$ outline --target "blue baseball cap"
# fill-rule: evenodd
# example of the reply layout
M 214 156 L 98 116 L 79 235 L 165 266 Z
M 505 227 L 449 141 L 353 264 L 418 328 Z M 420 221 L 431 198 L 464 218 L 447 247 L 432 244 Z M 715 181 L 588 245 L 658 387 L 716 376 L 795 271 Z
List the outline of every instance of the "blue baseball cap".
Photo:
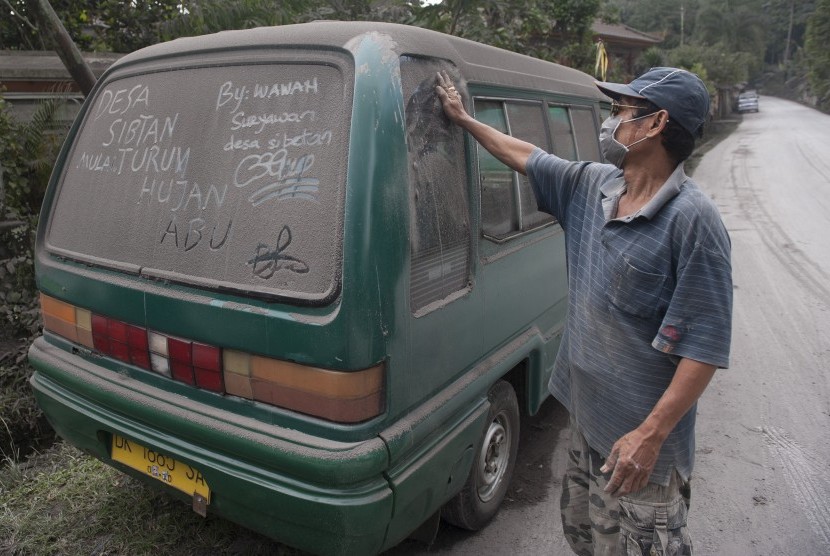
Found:
M 603 82 L 596 82 L 597 87 L 606 95 L 616 100 L 623 96 L 644 99 L 669 112 L 669 117 L 675 121 L 694 136 L 698 136 L 709 113 L 709 95 L 705 85 L 697 75 L 682 69 L 667 67 L 656 67 L 650 69 L 627 85 Z

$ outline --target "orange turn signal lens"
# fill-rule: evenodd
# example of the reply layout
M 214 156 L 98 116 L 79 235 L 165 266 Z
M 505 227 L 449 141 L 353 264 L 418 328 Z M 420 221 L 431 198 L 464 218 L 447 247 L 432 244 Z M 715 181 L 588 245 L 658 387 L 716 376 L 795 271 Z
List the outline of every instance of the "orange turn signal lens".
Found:
M 69 340 L 83 345 L 94 350 L 92 334 L 92 316 L 90 311 L 78 308 L 41 293 L 40 298 L 44 328 Z
M 345 423 L 354 423 L 371 419 L 384 411 L 384 373 L 382 364 L 359 371 L 335 371 L 229 350 L 224 350 L 225 388 L 228 393 L 330 420 Z

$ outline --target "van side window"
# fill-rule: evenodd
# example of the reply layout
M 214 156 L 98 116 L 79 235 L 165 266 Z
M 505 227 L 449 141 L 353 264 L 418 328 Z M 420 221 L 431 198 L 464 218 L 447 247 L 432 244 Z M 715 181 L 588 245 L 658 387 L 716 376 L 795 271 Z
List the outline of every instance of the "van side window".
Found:
M 507 102 L 506 104 L 511 135 L 535 145 L 546 151 L 551 150 L 544 120 L 543 106 L 539 103 L 529 103 Z M 525 231 L 555 221 L 551 215 L 538 210 L 537 202 L 528 178 L 524 175 L 517 173 L 520 210 L 521 230 Z
M 562 158 L 569 160 L 577 160 L 577 154 L 572 125 L 568 109 L 564 106 L 550 105 L 548 108 L 548 116 L 553 142 L 553 153 Z
M 587 107 L 571 107 L 571 116 L 575 130 L 576 141 L 579 160 L 598 161 L 602 160 L 599 150 L 597 130 L 597 126 L 595 122 L 593 109 Z
M 513 172 L 477 143 L 477 149 L 481 195 L 481 225 L 485 235 L 500 239 L 519 231 L 519 219 L 514 197 Z M 480 121 L 504 133 L 509 133 L 502 101 L 475 100 L 475 117 Z
M 457 70 L 445 62 L 408 56 L 401 56 L 401 76 L 404 96 L 409 166 L 410 220 L 410 294 L 411 310 L 415 312 L 469 287 L 471 245 L 468 188 L 463 132 L 460 127 L 449 125 L 434 90 L 437 71 L 445 70 L 456 82 L 460 82 Z
M 481 147 L 477 146 L 481 195 L 481 213 L 482 231 L 486 237 L 500 240 L 554 221 L 551 216 L 538 210 L 534 194 L 526 177 L 511 170 Z M 475 99 L 475 118 L 503 132 L 532 143 L 547 151 L 550 150 L 542 103 L 530 102 Z

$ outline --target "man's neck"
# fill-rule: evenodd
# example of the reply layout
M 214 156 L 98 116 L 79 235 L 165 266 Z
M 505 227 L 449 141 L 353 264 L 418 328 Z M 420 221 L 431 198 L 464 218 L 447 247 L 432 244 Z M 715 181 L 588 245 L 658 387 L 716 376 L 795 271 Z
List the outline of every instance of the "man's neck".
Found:
M 635 213 L 648 203 L 676 169 L 676 164 L 667 156 L 658 156 L 646 158 L 648 164 L 639 164 L 637 160 L 632 160 L 624 168 L 624 177 L 626 184 L 626 190 L 620 199 L 616 217 L 624 217 Z

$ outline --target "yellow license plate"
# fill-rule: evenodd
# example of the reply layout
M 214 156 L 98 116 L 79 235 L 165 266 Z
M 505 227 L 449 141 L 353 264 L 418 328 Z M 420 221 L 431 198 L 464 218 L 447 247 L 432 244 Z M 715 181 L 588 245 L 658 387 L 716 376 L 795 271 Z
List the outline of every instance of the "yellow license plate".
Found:
M 197 494 L 203 497 L 206 502 L 210 502 L 210 490 L 201 473 L 191 466 L 147 448 L 133 441 L 114 434 L 112 438 L 111 449 L 112 459 L 181 491 L 191 496 Z

